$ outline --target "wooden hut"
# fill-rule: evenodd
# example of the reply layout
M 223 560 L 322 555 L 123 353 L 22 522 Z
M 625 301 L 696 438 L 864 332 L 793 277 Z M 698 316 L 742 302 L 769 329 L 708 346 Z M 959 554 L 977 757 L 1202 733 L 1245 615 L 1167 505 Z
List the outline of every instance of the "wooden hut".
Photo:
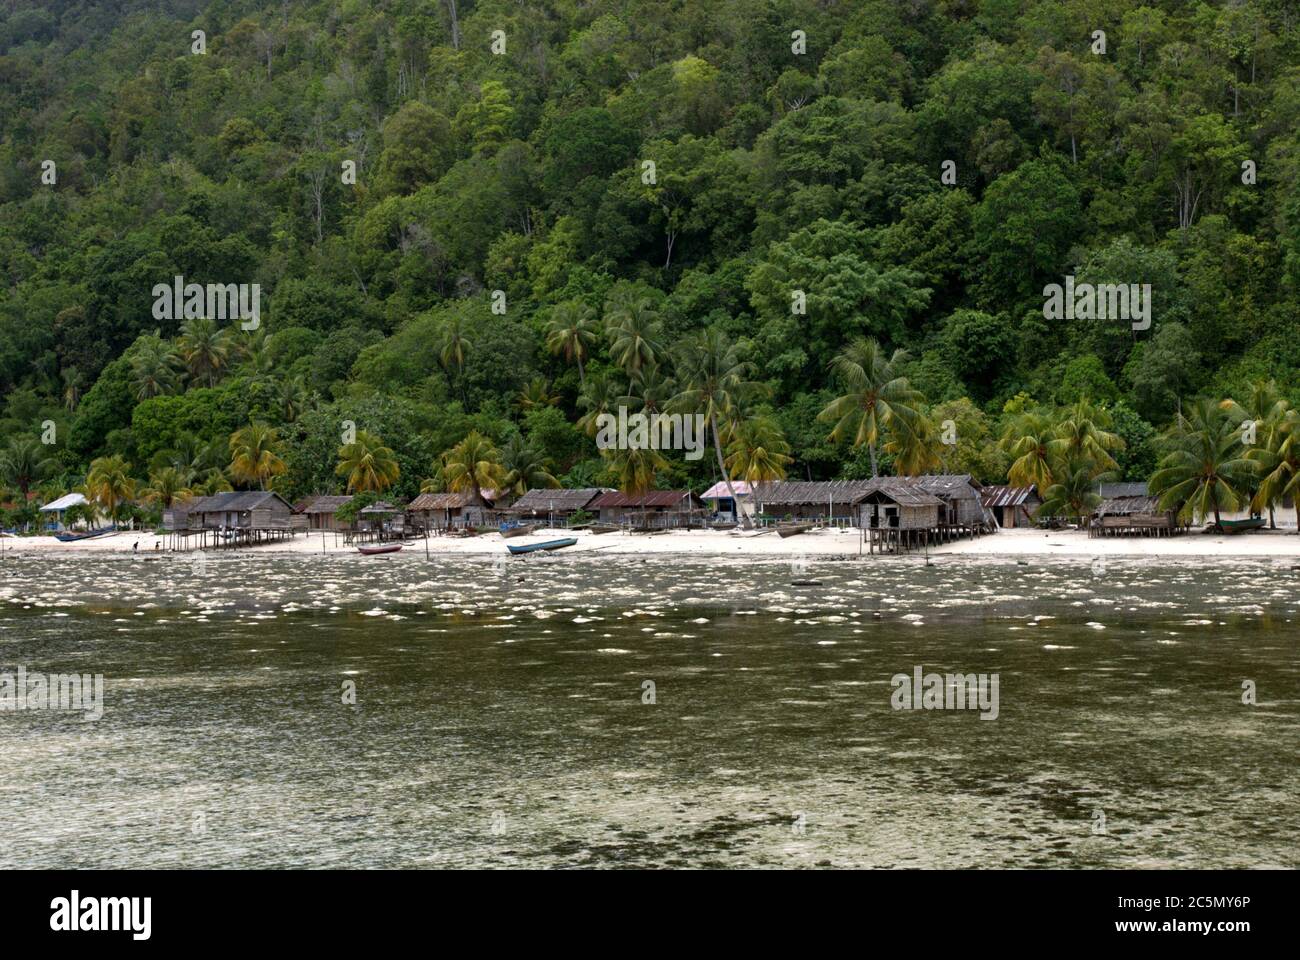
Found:
M 51 531 L 60 532 L 64 531 L 67 527 L 65 520 L 67 510 L 73 507 L 83 507 L 87 505 L 87 499 L 83 494 L 74 492 L 65 495 L 39 508 L 44 528 Z
M 337 531 L 346 527 L 337 519 L 337 511 L 353 499 L 350 495 L 317 495 L 300 500 L 294 507 L 294 515 L 306 518 L 305 530 L 313 531 Z
M 634 527 L 649 527 L 662 528 L 691 526 L 692 521 L 702 521 L 706 508 L 702 499 L 688 490 L 655 490 L 639 496 L 633 496 L 617 491 L 604 493 L 595 498 L 588 509 L 596 513 L 600 522 L 617 524 L 626 523 Z
M 540 521 L 552 525 L 568 523 L 571 517 L 579 511 L 592 514 L 591 503 L 600 495 L 609 492 L 607 488 L 557 488 L 553 489 L 531 489 L 502 512 L 518 518 L 522 521 Z
M 940 527 L 947 527 L 962 535 L 975 532 L 986 524 L 986 518 L 980 495 L 981 487 L 969 474 L 956 475 L 921 475 L 902 479 L 939 498 L 944 504 L 944 509 L 940 511 Z
M 877 478 L 872 484 L 872 488 L 858 503 L 859 525 L 869 532 L 869 540 L 873 554 L 877 550 L 898 552 L 928 545 L 940 526 L 940 515 L 946 506 L 940 498 L 898 478 Z
M 294 531 L 291 519 L 293 508 L 282 496 L 270 491 L 230 491 L 174 505 L 163 513 L 164 529 L 185 537 L 199 535 L 201 545 L 249 546 L 270 540 L 292 537 Z
M 753 496 L 759 505 L 759 511 L 781 519 L 815 521 L 850 525 L 857 522 L 857 506 L 872 488 L 873 481 L 783 481 L 758 485 Z
M 475 504 L 472 492 L 452 492 L 420 494 L 408 504 L 406 512 L 413 525 L 422 530 L 439 531 L 487 524 L 492 521 L 496 504 L 494 499 L 487 496 L 490 491 L 484 491 L 484 504 Z
M 1147 483 L 1100 484 L 1099 494 L 1103 497 L 1088 520 L 1089 536 L 1170 536 L 1183 532 L 1184 526 L 1178 519 L 1178 509 L 1161 510 L 1159 504 L 1160 497 L 1149 494 Z
M 998 527 L 1008 529 L 1033 526 L 1035 517 L 1042 502 L 1035 485 L 1013 486 L 1005 485 L 984 487 L 980 492 L 981 502 L 984 508 L 991 513 Z

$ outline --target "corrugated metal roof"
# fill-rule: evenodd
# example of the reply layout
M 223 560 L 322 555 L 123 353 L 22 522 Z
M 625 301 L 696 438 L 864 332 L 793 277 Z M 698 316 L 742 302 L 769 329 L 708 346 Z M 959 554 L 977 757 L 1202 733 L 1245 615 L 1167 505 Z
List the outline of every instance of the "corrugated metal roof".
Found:
M 362 514 L 389 514 L 401 512 L 401 508 L 395 506 L 389 501 L 379 500 L 363 508 L 359 512 Z
M 65 495 L 39 508 L 41 512 L 53 512 L 65 510 L 73 506 L 86 504 L 87 500 L 83 494 L 74 492 Z
M 522 512 L 532 511 L 545 512 L 552 510 L 571 511 L 587 507 L 595 497 L 607 491 L 603 488 L 557 488 L 555 489 L 531 489 L 512 505 L 511 510 Z
M 422 494 L 413 499 L 408 506 L 408 510 L 421 511 L 459 509 L 470 505 L 473 501 L 473 495 L 469 492 L 446 492 L 442 493 L 430 493 Z M 484 496 L 486 500 L 486 490 Z
M 871 481 L 871 490 L 864 496 L 870 496 L 877 493 L 901 505 L 912 506 L 943 506 L 943 501 L 933 494 L 929 493 L 916 484 L 907 483 L 905 478 L 880 477 Z
M 229 491 L 202 498 L 187 505 L 186 509 L 191 513 L 242 512 L 266 506 L 272 501 L 279 500 L 286 508 L 291 509 L 287 501 L 272 491 Z
M 1147 482 L 1122 482 L 1118 483 L 1100 483 L 1099 494 L 1105 499 L 1128 497 L 1146 497 L 1149 493 Z
M 295 513 L 304 514 L 333 514 L 353 499 L 352 495 L 316 495 L 302 499 L 293 508 Z
M 1030 498 L 1039 499 L 1036 486 L 1031 484 L 1026 486 L 1015 486 L 1005 485 L 984 487 L 981 491 L 981 504 L 987 508 L 1017 506 L 1024 505 Z
M 914 484 L 926 491 L 942 497 L 962 496 L 978 496 L 979 486 L 968 473 L 960 475 L 921 475 L 910 477 L 897 478 L 906 482 Z
M 642 496 L 633 497 L 618 491 L 604 493 L 591 502 L 591 508 L 630 508 L 653 507 L 672 507 L 680 505 L 685 500 L 691 501 L 690 505 L 693 506 L 702 501 L 687 490 L 654 490 Z
M 1103 500 L 1096 509 L 1097 515 L 1121 515 L 1162 513 L 1158 505 L 1160 498 L 1155 496 L 1122 496 Z
M 724 481 L 719 481 L 700 495 L 703 500 L 711 499 L 730 498 L 731 496 Z M 750 483 L 746 481 L 732 480 L 732 487 L 738 497 L 752 494 L 752 488 Z
M 832 501 L 838 503 L 855 503 L 872 490 L 872 480 L 854 481 L 823 481 L 819 482 L 797 481 L 782 481 L 764 485 L 760 499 L 764 505 L 825 504 Z

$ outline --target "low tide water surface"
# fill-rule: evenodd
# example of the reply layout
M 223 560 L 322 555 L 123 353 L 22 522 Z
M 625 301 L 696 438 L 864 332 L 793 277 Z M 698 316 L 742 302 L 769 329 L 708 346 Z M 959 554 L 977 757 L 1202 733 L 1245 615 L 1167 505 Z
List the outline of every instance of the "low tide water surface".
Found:
M 0 848 L 0 868 L 47 867 L 1235 867 L 1300 866 L 1300 570 L 1268 561 L 1153 563 L 911 558 L 823 561 L 538 556 L 521 559 L 392 557 L 10 557 L 0 567 L 0 669 L 104 675 L 103 718 L 38 710 L 0 711 L 0 818 L 11 841 Z M 891 677 L 923 671 L 999 675 L 997 719 L 966 710 L 893 710 Z

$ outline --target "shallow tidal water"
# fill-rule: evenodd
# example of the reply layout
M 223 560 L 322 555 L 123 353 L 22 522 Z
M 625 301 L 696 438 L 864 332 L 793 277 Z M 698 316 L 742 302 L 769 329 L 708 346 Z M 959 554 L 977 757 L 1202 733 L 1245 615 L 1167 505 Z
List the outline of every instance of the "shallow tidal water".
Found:
M 0 564 L 0 670 L 104 674 L 104 715 L 95 723 L 69 712 L 0 712 L 2 867 L 1300 867 L 1300 571 L 1272 561 L 1051 563 L 915 557 L 853 561 L 611 556 L 434 559 L 405 554 L 387 557 L 12 557 Z M 971 711 L 891 709 L 892 675 L 927 671 L 999 674 L 999 717 L 987 722 Z M 1258 705 L 1242 704 L 1244 680 L 1256 684 Z

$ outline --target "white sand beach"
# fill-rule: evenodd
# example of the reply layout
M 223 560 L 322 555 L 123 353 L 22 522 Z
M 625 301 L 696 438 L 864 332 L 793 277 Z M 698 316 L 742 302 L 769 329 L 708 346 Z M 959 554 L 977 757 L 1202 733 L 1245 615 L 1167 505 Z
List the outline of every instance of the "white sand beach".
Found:
M 483 555 L 505 553 L 506 542 L 518 545 L 571 536 L 579 542 L 562 552 L 567 556 L 587 553 L 772 557 L 869 556 L 858 530 L 816 530 L 782 540 L 774 531 L 672 531 L 656 534 L 605 533 L 549 529 L 505 542 L 496 532 L 472 538 L 437 537 L 407 541 L 402 552 L 374 559 L 378 561 L 420 556 Z M 1010 530 L 930 548 L 930 556 L 949 555 L 997 559 L 1029 556 L 1092 557 L 1224 557 L 1293 558 L 1300 561 L 1300 538 L 1293 527 L 1228 535 L 1194 532 L 1167 538 L 1121 537 L 1093 538 L 1081 531 Z M 79 542 L 61 543 L 53 537 L 8 537 L 3 539 L 3 555 L 76 556 L 131 553 L 136 544 L 141 555 L 167 551 L 167 540 L 153 533 L 125 531 Z M 293 540 L 238 550 L 246 554 L 356 554 L 356 546 L 346 545 L 340 534 L 299 534 Z

